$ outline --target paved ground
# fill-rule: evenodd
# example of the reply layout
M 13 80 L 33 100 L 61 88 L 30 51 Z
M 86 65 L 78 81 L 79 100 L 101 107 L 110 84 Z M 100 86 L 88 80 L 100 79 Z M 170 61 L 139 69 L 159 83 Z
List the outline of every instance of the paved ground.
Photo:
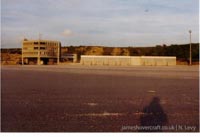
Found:
M 199 131 L 199 81 L 198 66 L 152 67 L 106 67 L 70 65 L 68 66 L 2 66 L 1 80 L 1 130 L 5 132 L 13 131 L 18 132 L 32 132 L 36 131 L 41 132 L 97 132 L 127 132 L 150 131 L 179 132 L 185 131 L 190 132 Z

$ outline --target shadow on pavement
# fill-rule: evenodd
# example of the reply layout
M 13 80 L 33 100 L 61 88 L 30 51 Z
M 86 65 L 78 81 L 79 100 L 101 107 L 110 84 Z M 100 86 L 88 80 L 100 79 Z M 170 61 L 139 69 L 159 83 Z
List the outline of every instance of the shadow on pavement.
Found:
M 143 109 L 143 115 L 141 115 L 140 120 L 140 125 L 142 128 L 142 129 L 138 131 L 142 132 L 162 132 L 162 126 L 168 122 L 168 120 L 167 116 L 164 111 L 161 105 L 160 104 L 160 99 L 158 97 L 154 97 L 148 106 L 145 106 Z

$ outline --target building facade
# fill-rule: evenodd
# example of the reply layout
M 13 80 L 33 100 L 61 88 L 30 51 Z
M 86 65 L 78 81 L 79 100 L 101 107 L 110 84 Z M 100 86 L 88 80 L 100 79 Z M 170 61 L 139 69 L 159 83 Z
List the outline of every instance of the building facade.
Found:
M 61 42 L 57 41 L 45 40 L 30 40 L 24 39 L 22 43 L 22 64 L 42 65 L 43 64 L 59 64 L 61 55 L 60 53 L 61 49 Z
M 176 57 L 172 57 L 158 56 L 88 56 L 82 55 L 81 58 L 81 64 L 84 65 L 93 65 L 110 66 L 141 66 L 139 65 L 148 66 L 172 66 L 176 65 Z
M 77 54 L 71 54 L 61 53 L 62 55 L 61 56 L 62 60 L 64 60 L 68 62 L 78 63 L 76 62 L 78 62 L 78 58 Z

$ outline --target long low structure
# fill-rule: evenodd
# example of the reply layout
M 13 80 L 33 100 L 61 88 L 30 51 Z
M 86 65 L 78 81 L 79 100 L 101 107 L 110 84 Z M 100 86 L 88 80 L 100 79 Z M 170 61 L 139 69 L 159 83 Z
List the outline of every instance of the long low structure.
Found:
M 81 58 L 81 64 L 84 65 L 98 65 L 105 66 L 133 66 L 137 65 L 150 66 L 172 66 L 176 65 L 176 57 L 157 56 L 90 56 L 82 55 Z

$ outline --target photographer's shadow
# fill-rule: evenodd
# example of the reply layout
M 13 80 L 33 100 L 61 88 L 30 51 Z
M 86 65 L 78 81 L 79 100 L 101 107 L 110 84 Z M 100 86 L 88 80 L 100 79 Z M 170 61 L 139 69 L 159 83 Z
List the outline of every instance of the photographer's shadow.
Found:
M 140 118 L 140 122 L 142 129 L 138 131 L 143 132 L 162 132 L 162 126 L 168 122 L 167 116 L 164 111 L 161 105 L 160 104 L 160 99 L 158 97 L 154 97 L 149 105 L 143 108 L 143 113 Z

